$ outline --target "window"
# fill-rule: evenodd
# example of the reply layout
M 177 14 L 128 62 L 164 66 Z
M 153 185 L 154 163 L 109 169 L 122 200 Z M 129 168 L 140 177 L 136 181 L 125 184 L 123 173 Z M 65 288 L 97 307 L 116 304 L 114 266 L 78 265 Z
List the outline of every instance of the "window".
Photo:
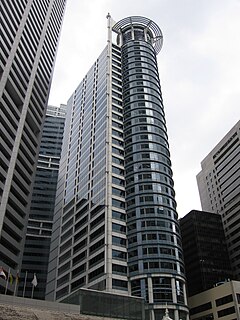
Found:
M 90 241 L 94 241 L 92 240 L 104 233 L 105 226 L 104 225 L 102 226 L 94 232 L 91 234 L 90 235 Z
M 124 144 L 123 141 L 113 138 L 112 139 L 112 143 L 117 145 L 123 147 Z
M 240 304 L 240 294 L 238 293 L 236 294 L 237 298 L 238 304 Z
M 157 234 L 156 233 L 152 233 L 150 234 L 144 234 L 142 235 L 142 239 L 143 241 L 147 240 L 151 241 L 152 240 L 157 240 Z
M 116 274 L 125 274 L 123 275 L 127 274 L 127 267 L 125 266 L 114 264 L 112 266 L 112 272 Z
M 233 297 L 231 293 L 230 295 L 225 296 L 216 300 L 215 303 L 216 301 L 216 306 L 220 306 L 228 303 L 233 301 Z
M 125 202 L 119 200 L 113 199 L 112 200 L 112 206 L 123 209 L 125 208 Z
M 114 223 L 112 223 L 112 231 L 118 232 L 121 233 L 126 233 L 126 227 L 125 226 Z
M 119 165 L 124 165 L 124 160 L 118 158 L 113 156 L 112 159 L 113 162 Z
M 72 271 L 72 278 L 74 278 L 85 271 L 86 269 L 86 265 L 85 263 L 76 268 Z
M 124 262 L 127 258 L 127 254 L 128 253 L 117 250 L 112 250 L 112 258 L 118 260 L 124 260 Z
M 118 212 L 119 211 L 113 210 L 112 211 L 112 218 L 123 221 L 126 221 L 126 214 Z
M 235 307 L 233 306 L 219 311 L 217 312 L 218 314 L 219 319 L 221 317 L 223 317 L 227 315 L 232 314 L 236 312 L 235 309 Z
M 122 156 L 124 156 L 124 151 L 114 147 L 112 147 L 112 152 L 115 154 Z
M 90 223 L 90 230 L 94 228 L 94 227 L 102 222 L 105 218 L 105 212 L 99 216 L 94 220 Z
M 128 282 L 126 281 L 116 279 L 112 279 L 112 287 L 116 289 L 125 290 L 129 289 L 128 288 Z
M 69 274 L 68 274 L 64 276 L 57 281 L 57 287 L 59 287 L 63 284 L 69 281 Z
M 69 288 L 68 284 L 67 286 L 66 286 L 60 290 L 58 291 L 57 291 L 56 295 L 56 299 L 57 299 L 67 294 L 68 294 Z
M 125 185 L 125 181 L 121 179 L 114 177 L 112 177 L 112 183 L 117 185 L 124 186 Z
M 128 244 L 130 245 L 137 242 L 137 236 L 131 236 L 133 237 L 129 237 L 128 240 Z
M 104 260 L 104 252 L 99 253 L 101 254 L 96 255 L 91 259 L 89 261 L 89 268 L 90 268 L 95 265 L 99 263 Z
M 209 302 L 198 306 L 191 309 L 190 310 L 190 315 L 192 315 L 208 310 L 212 308 L 212 304 L 213 303 Z
M 104 274 L 104 266 L 101 267 L 95 270 L 90 273 L 89 274 L 89 281 L 91 281 L 95 278 L 101 276 L 99 275 Z
M 137 256 L 138 255 L 138 251 L 135 249 L 136 250 L 129 251 L 128 254 L 128 258 L 132 258 Z
M 125 246 L 124 247 L 126 246 L 126 239 L 125 239 L 118 237 L 114 236 L 113 235 L 112 240 L 113 245 Z
M 71 291 L 75 290 L 75 289 L 83 286 L 83 283 L 84 285 L 86 281 L 86 277 L 83 277 L 75 281 L 71 284 Z
M 89 248 L 89 252 L 91 253 L 100 248 L 104 246 L 104 239 L 101 239 L 101 240 L 94 244 Z
M 158 248 L 156 247 L 149 247 L 147 248 L 143 248 L 143 255 L 145 255 L 158 254 Z
M 133 272 L 138 271 L 139 267 L 138 269 L 138 264 L 134 264 L 134 265 L 129 266 L 129 272 Z
M 123 138 L 123 133 L 116 130 L 112 129 L 112 134 L 121 138 Z
M 124 170 L 113 166 L 112 168 L 112 172 L 116 174 L 121 175 L 123 176 L 124 174 Z

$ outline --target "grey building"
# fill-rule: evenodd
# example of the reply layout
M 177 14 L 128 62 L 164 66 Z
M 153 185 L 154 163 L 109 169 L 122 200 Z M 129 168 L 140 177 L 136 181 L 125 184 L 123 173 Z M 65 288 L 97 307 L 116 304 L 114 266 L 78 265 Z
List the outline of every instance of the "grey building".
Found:
M 113 25 L 110 15 L 108 15 L 108 44 L 67 102 L 67 114 L 56 202 L 46 295 L 47 300 L 63 301 L 80 287 L 142 297 L 146 300 L 146 312 L 149 317 L 159 319 L 164 315 L 167 303 L 171 319 L 188 319 L 188 310 L 186 304 L 185 278 L 180 233 L 177 217 L 176 206 L 166 125 L 156 57 L 162 47 L 162 32 L 153 21 L 143 17 L 131 17 L 124 19 Z M 115 34 L 116 42 L 112 41 Z
M 239 217 L 240 205 L 240 120 L 236 124 L 224 137 L 204 159 L 201 163 L 202 170 L 197 176 L 198 187 L 201 201 L 202 209 L 206 211 L 215 212 L 221 214 L 231 263 L 234 274 L 236 279 L 240 279 L 240 221 Z
M 39 148 L 42 126 L 46 111 L 47 103 L 59 36 L 65 7 L 65 0 L 57 0 L 43 1 L 33 0 L 11 1 L 1 0 L 0 71 L 0 150 L 0 264 L 6 272 L 10 271 L 14 278 L 21 267 L 21 262 L 29 212 L 31 195 Z M 5 279 L 0 278 L 0 292 L 4 292 L 6 284 Z M 9 284 L 9 294 L 13 293 L 13 285 Z
M 45 292 L 51 236 L 54 209 L 58 176 L 59 166 L 66 113 L 66 105 L 61 105 L 60 107 L 48 106 L 46 117 L 44 123 L 40 147 L 38 162 L 34 184 L 27 230 L 22 263 L 21 274 L 20 276 L 22 280 L 26 277 L 26 281 L 19 282 L 18 295 L 20 296 L 31 297 L 32 291 L 32 281 L 34 273 L 36 273 L 38 284 L 34 291 L 34 298 L 41 299 L 45 299 Z

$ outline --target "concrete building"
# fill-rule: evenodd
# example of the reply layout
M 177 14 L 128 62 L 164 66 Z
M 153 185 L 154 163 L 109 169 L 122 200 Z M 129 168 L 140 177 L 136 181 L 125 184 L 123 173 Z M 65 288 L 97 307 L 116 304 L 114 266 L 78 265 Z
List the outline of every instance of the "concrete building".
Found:
M 201 202 L 202 208 L 205 211 L 215 212 L 220 214 L 222 218 L 231 263 L 235 278 L 240 280 L 240 220 L 239 216 L 240 204 L 240 120 L 236 124 L 204 159 L 201 163 L 202 170 L 197 176 L 197 180 Z
M 32 281 L 34 273 L 36 273 L 38 284 L 34 291 L 34 298 L 41 299 L 45 299 L 45 292 L 51 236 L 54 209 L 58 177 L 59 165 L 61 153 L 66 111 L 66 105 L 61 105 L 60 107 L 48 106 L 43 128 L 43 132 L 40 145 L 40 149 L 32 196 L 30 213 L 28 223 L 22 263 L 21 276 L 21 280 L 25 279 L 26 271 L 27 273 L 26 284 L 22 280 L 19 285 L 18 295 L 23 297 L 23 289 L 25 297 L 31 297 L 32 289 Z
M 107 45 L 68 101 L 66 122 L 55 211 L 46 299 L 61 301 L 65 299 L 81 287 L 109 292 L 143 297 L 146 301 L 146 313 L 153 319 L 163 319 L 167 302 L 170 317 L 175 319 L 188 319 L 183 258 L 173 182 L 166 125 L 156 57 L 162 47 L 162 32 L 153 21 L 143 17 L 128 17 L 114 24 L 108 14 L 108 40 Z
M 229 281 L 210 289 L 203 292 L 195 295 L 189 298 L 190 318 L 192 320 L 223 320 L 236 320 L 240 319 L 240 282 L 236 281 Z
M 15 279 L 17 271 L 21 269 L 21 262 L 29 212 L 31 195 L 39 148 L 42 127 L 46 111 L 47 103 L 52 76 L 57 47 L 66 1 L 62 0 L 39 1 L 35 0 L 24 0 L 20 1 L 1 1 L 1 35 L 0 72 L 0 141 L 1 145 L 0 152 L 0 264 L 6 272 L 10 271 Z M 4 292 L 6 284 L 5 279 L 0 278 L 0 292 Z M 9 293 L 13 293 L 13 286 L 9 284 Z
M 232 278 L 232 273 L 229 260 L 226 242 L 221 217 L 219 214 L 194 210 L 192 210 L 187 215 L 180 219 L 180 228 L 182 237 L 182 241 L 187 281 L 187 292 L 189 297 L 213 287 L 218 283 L 225 281 Z

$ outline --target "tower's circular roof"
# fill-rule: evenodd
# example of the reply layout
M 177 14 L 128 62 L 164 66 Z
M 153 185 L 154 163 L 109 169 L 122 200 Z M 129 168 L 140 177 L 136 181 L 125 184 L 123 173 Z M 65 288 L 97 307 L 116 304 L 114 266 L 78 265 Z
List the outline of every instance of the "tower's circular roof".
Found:
M 153 46 L 155 50 L 155 51 L 157 55 L 160 51 L 162 47 L 163 41 L 163 36 L 161 30 L 157 24 L 151 20 L 145 17 L 139 16 L 132 16 L 123 19 L 116 23 L 112 28 L 114 32 L 119 33 L 122 31 L 120 30 L 130 25 L 141 25 L 149 29 L 152 33 L 154 42 L 153 41 Z

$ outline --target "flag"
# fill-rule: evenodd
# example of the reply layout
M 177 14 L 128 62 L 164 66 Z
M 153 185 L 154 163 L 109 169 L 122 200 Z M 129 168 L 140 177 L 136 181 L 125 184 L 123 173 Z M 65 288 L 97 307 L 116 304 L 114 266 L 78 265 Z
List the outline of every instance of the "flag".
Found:
M 2 267 L 0 267 L 0 276 L 2 276 L 6 279 L 7 278 L 5 273 Z
M 32 281 L 32 285 L 35 287 L 36 287 L 38 283 L 37 280 L 36 274 L 34 272 L 34 276 Z
M 14 295 L 15 296 L 17 291 L 17 287 L 20 281 L 19 275 L 19 271 L 18 269 L 16 276 L 15 282 Z
M 10 271 L 9 276 L 9 282 L 12 286 L 13 282 L 13 277 Z
M 5 296 L 7 294 L 9 282 L 11 278 L 11 269 L 9 268 L 7 275 L 7 279 L 5 291 Z
M 20 281 L 19 272 L 17 272 L 16 277 L 16 283 L 19 283 Z

